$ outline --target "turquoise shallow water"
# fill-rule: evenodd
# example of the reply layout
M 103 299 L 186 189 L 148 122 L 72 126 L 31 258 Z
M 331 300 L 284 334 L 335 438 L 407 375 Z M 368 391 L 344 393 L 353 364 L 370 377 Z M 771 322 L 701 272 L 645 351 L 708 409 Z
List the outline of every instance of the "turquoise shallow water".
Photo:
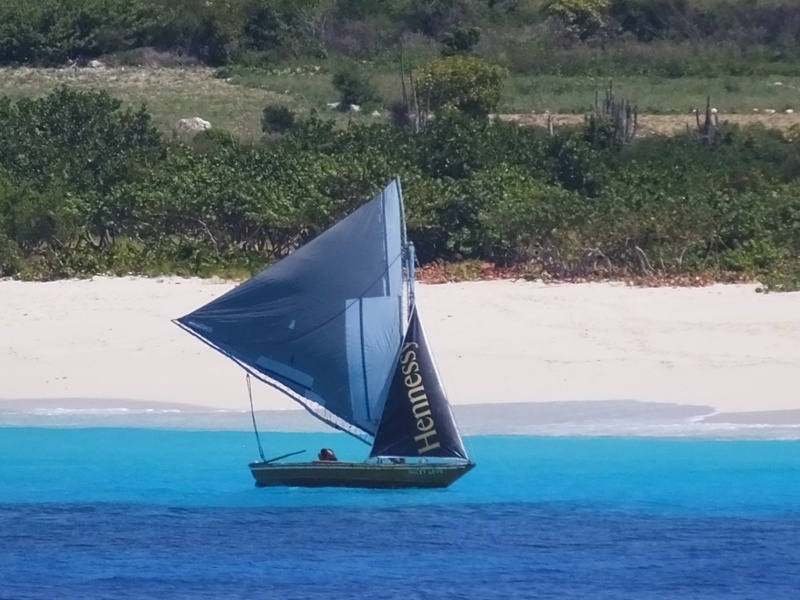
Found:
M 0 598 L 255 598 L 480 598 L 484 597 L 557 598 L 795 598 L 800 582 L 800 441 L 585 437 L 471 436 L 465 442 L 479 467 L 447 490 L 401 491 L 255 489 L 246 464 L 258 454 L 252 432 L 181 429 L 0 427 Z M 273 433 L 263 436 L 267 455 L 331 446 L 342 459 L 363 459 L 368 448 L 344 435 L 314 433 Z
M 419 491 L 374 491 L 283 489 L 262 490 L 254 488 L 247 464 L 258 456 L 252 432 L 113 428 L 0 428 L 0 501 L 9 503 L 76 502 L 125 502 L 187 506 L 386 506 L 410 504 L 567 503 L 650 512 L 751 513 L 800 513 L 800 441 L 718 441 L 697 439 L 584 437 L 467 436 L 466 445 L 479 467 L 447 490 Z M 301 433 L 267 433 L 262 436 L 268 457 L 296 450 L 308 450 L 294 460 L 310 460 L 321 446 L 333 447 L 341 459 L 361 460 L 366 457 L 367 447 L 343 434 Z

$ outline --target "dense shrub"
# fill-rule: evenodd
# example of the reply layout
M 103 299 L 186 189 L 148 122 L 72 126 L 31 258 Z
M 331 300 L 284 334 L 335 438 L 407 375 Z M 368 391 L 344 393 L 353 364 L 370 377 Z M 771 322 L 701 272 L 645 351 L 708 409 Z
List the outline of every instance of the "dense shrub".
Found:
M 21 99 L 12 103 L 8 98 L 0 99 L 0 166 L 13 176 L 26 179 L 39 189 L 44 190 L 59 186 L 76 193 L 105 193 L 120 182 L 136 176 L 138 169 L 161 158 L 165 149 L 161 135 L 152 124 L 150 114 L 143 108 L 135 111 L 129 108 L 122 109 L 122 103 L 105 92 L 79 92 L 62 87 L 45 97 L 37 99 Z
M 379 97 L 375 88 L 371 83 L 366 73 L 350 68 L 341 70 L 334 74 L 332 80 L 334 88 L 339 92 L 340 96 L 339 104 L 342 110 L 347 110 L 352 106 L 372 105 L 379 101 Z
M 692 134 L 638 139 L 620 149 L 590 143 L 580 129 L 559 131 L 555 136 L 514 124 L 473 119 L 456 112 L 442 114 L 419 133 L 387 125 L 353 125 L 344 130 L 317 118 L 302 119 L 268 145 L 247 144 L 219 131 L 197 146 L 168 143 L 153 129 L 146 111 L 123 110 L 119 102 L 102 93 L 78 93 L 64 88 L 38 100 L 0 100 L 0 274 L 32 278 L 60 277 L 103 272 L 183 273 L 249 272 L 288 253 L 349 213 L 393 176 L 400 175 L 406 195 L 409 235 L 415 242 L 420 260 L 478 260 L 520 266 L 531 274 L 557 277 L 680 274 L 712 271 L 760 277 L 778 289 L 800 286 L 800 172 L 789 167 L 800 154 L 798 140 L 763 128 L 731 128 L 721 144 L 707 147 Z
M 153 47 L 159 52 L 192 57 L 214 66 L 232 64 L 257 65 L 301 59 L 321 60 L 332 54 L 338 59 L 396 62 L 398 47 L 428 57 L 437 42 L 445 55 L 475 53 L 492 62 L 504 63 L 514 72 L 594 75 L 644 74 L 675 77 L 687 75 L 799 74 L 800 6 L 794 0 L 703 2 L 670 0 L 404 0 L 377 3 L 364 0 L 228 0 L 219 3 L 202 0 L 42 0 L 27 2 L 0 2 L 0 64 L 62 64 L 75 59 L 85 59 Z
M 290 130 L 295 124 L 295 113 L 290 109 L 284 105 L 270 104 L 264 108 L 262 115 L 261 126 L 262 132 L 267 133 L 284 133 Z
M 254 0 L 248 3 L 247 12 L 243 25 L 244 43 L 257 50 L 262 51 L 275 58 L 309 55 L 319 58 L 324 56 L 321 40 L 326 16 L 326 7 L 315 0 Z
M 476 27 L 467 27 L 459 26 L 453 28 L 445 33 L 442 37 L 441 42 L 443 47 L 442 54 L 446 56 L 472 53 L 476 46 L 480 40 L 480 30 Z
M 608 15 L 610 0 L 554 0 L 547 5 L 545 12 L 559 20 L 566 33 L 576 39 L 584 41 L 591 37 L 604 33 L 608 26 L 606 22 Z
M 39 0 L 35 2 L 0 2 L 0 63 L 32 63 L 59 64 L 78 57 L 94 57 L 106 53 L 149 45 L 168 19 L 168 12 L 150 0 Z
M 508 73 L 505 68 L 487 62 L 477 57 L 453 55 L 438 58 L 423 66 L 417 73 L 417 80 L 419 84 L 419 94 L 424 101 L 434 112 L 441 111 L 455 110 L 477 118 L 484 118 L 496 110 L 499 103 L 504 81 Z

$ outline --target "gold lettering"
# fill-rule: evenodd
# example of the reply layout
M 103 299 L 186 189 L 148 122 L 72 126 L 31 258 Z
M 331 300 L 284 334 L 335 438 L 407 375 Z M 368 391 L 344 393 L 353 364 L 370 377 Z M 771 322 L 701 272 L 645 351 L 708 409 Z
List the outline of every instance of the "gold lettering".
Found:
M 419 442 L 424 439 L 425 446 L 418 449 L 418 454 L 423 454 L 430 451 L 440 447 L 439 441 L 432 444 L 429 442 L 428 438 L 432 436 L 436 436 L 436 429 L 432 429 L 428 431 L 419 435 L 415 436 L 415 441 Z
M 416 403 L 428 399 L 423 385 L 419 385 L 416 387 L 408 390 L 408 398 L 412 403 Z
M 400 359 L 401 364 L 405 365 L 412 360 L 416 361 L 416 354 L 414 351 L 410 350 L 406 352 L 405 348 Z
M 415 419 L 417 428 L 421 433 L 414 438 L 418 445 L 418 454 L 424 454 L 441 446 L 436 439 L 435 423 L 429 405 L 416 354 L 411 348 L 420 348 L 416 342 L 405 343 L 402 349 L 400 361 L 402 366 L 400 371 L 405 375 L 404 382 L 407 392 L 407 396 L 412 405 L 412 412 Z
M 404 380 L 406 387 L 410 388 L 414 388 L 422 383 L 422 378 L 417 372 L 414 376 L 408 375 Z M 413 363 L 411 364 L 415 365 L 418 363 Z
M 414 342 L 408 342 L 406 343 L 405 343 L 401 350 L 401 353 L 406 351 L 407 350 L 412 347 L 417 348 L 419 347 L 418 343 Z
M 434 428 L 434 423 L 433 419 L 429 416 L 425 415 L 419 415 L 417 422 L 417 426 L 418 430 L 422 432 L 426 432 Z M 429 414 L 430 414 L 430 411 L 425 411 Z
M 428 407 L 429 405 L 427 401 L 417 403 L 413 404 L 412 409 L 415 418 L 420 419 L 427 416 L 431 414 L 431 412 Z M 431 427 L 433 427 L 433 422 L 431 418 Z M 417 423 L 419 429 L 419 420 Z M 421 431 L 428 430 L 426 429 Z
M 419 369 L 419 364 L 415 361 L 407 365 L 402 367 L 402 372 L 404 375 L 408 375 L 412 373 L 412 372 L 416 373 Z

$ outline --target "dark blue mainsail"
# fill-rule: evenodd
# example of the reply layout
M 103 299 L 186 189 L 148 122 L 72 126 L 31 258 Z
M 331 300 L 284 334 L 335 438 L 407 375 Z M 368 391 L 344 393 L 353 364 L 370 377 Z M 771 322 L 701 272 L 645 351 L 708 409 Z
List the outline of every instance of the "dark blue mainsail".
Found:
M 210 303 L 175 322 L 244 367 L 249 372 L 296 400 L 324 422 L 363 439 L 375 438 L 371 457 L 387 456 L 467 458 L 414 305 L 414 246 L 406 241 L 400 181 L 394 180 L 380 193 L 336 225 L 274 265 Z
M 405 234 L 400 184 L 396 179 L 375 197 L 318 237 L 244 283 L 192 313 L 177 319 L 177 323 L 245 367 L 251 373 L 295 399 L 323 421 L 358 436 L 373 436 L 377 431 L 405 327 L 408 297 L 404 256 Z

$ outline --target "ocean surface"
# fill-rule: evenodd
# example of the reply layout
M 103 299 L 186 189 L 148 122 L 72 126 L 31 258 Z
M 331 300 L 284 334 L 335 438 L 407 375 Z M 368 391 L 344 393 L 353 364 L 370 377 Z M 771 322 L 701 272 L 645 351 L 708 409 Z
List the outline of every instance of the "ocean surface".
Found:
M 255 489 L 246 464 L 259 455 L 252 430 L 208 426 L 214 418 L 196 422 L 194 427 L 165 418 L 123 422 L 92 413 L 73 419 L 28 414 L 25 425 L 0 414 L 0 599 L 195 599 L 260 598 L 469 599 L 473 598 L 790 599 L 800 598 L 800 439 L 779 428 L 742 429 L 738 432 L 662 436 L 469 434 L 464 441 L 478 467 L 447 490 L 377 491 L 335 489 Z M 363 460 L 368 448 L 344 435 L 308 431 L 262 433 L 267 456 L 305 449 L 307 460 L 323 446 L 334 448 L 341 459 Z

